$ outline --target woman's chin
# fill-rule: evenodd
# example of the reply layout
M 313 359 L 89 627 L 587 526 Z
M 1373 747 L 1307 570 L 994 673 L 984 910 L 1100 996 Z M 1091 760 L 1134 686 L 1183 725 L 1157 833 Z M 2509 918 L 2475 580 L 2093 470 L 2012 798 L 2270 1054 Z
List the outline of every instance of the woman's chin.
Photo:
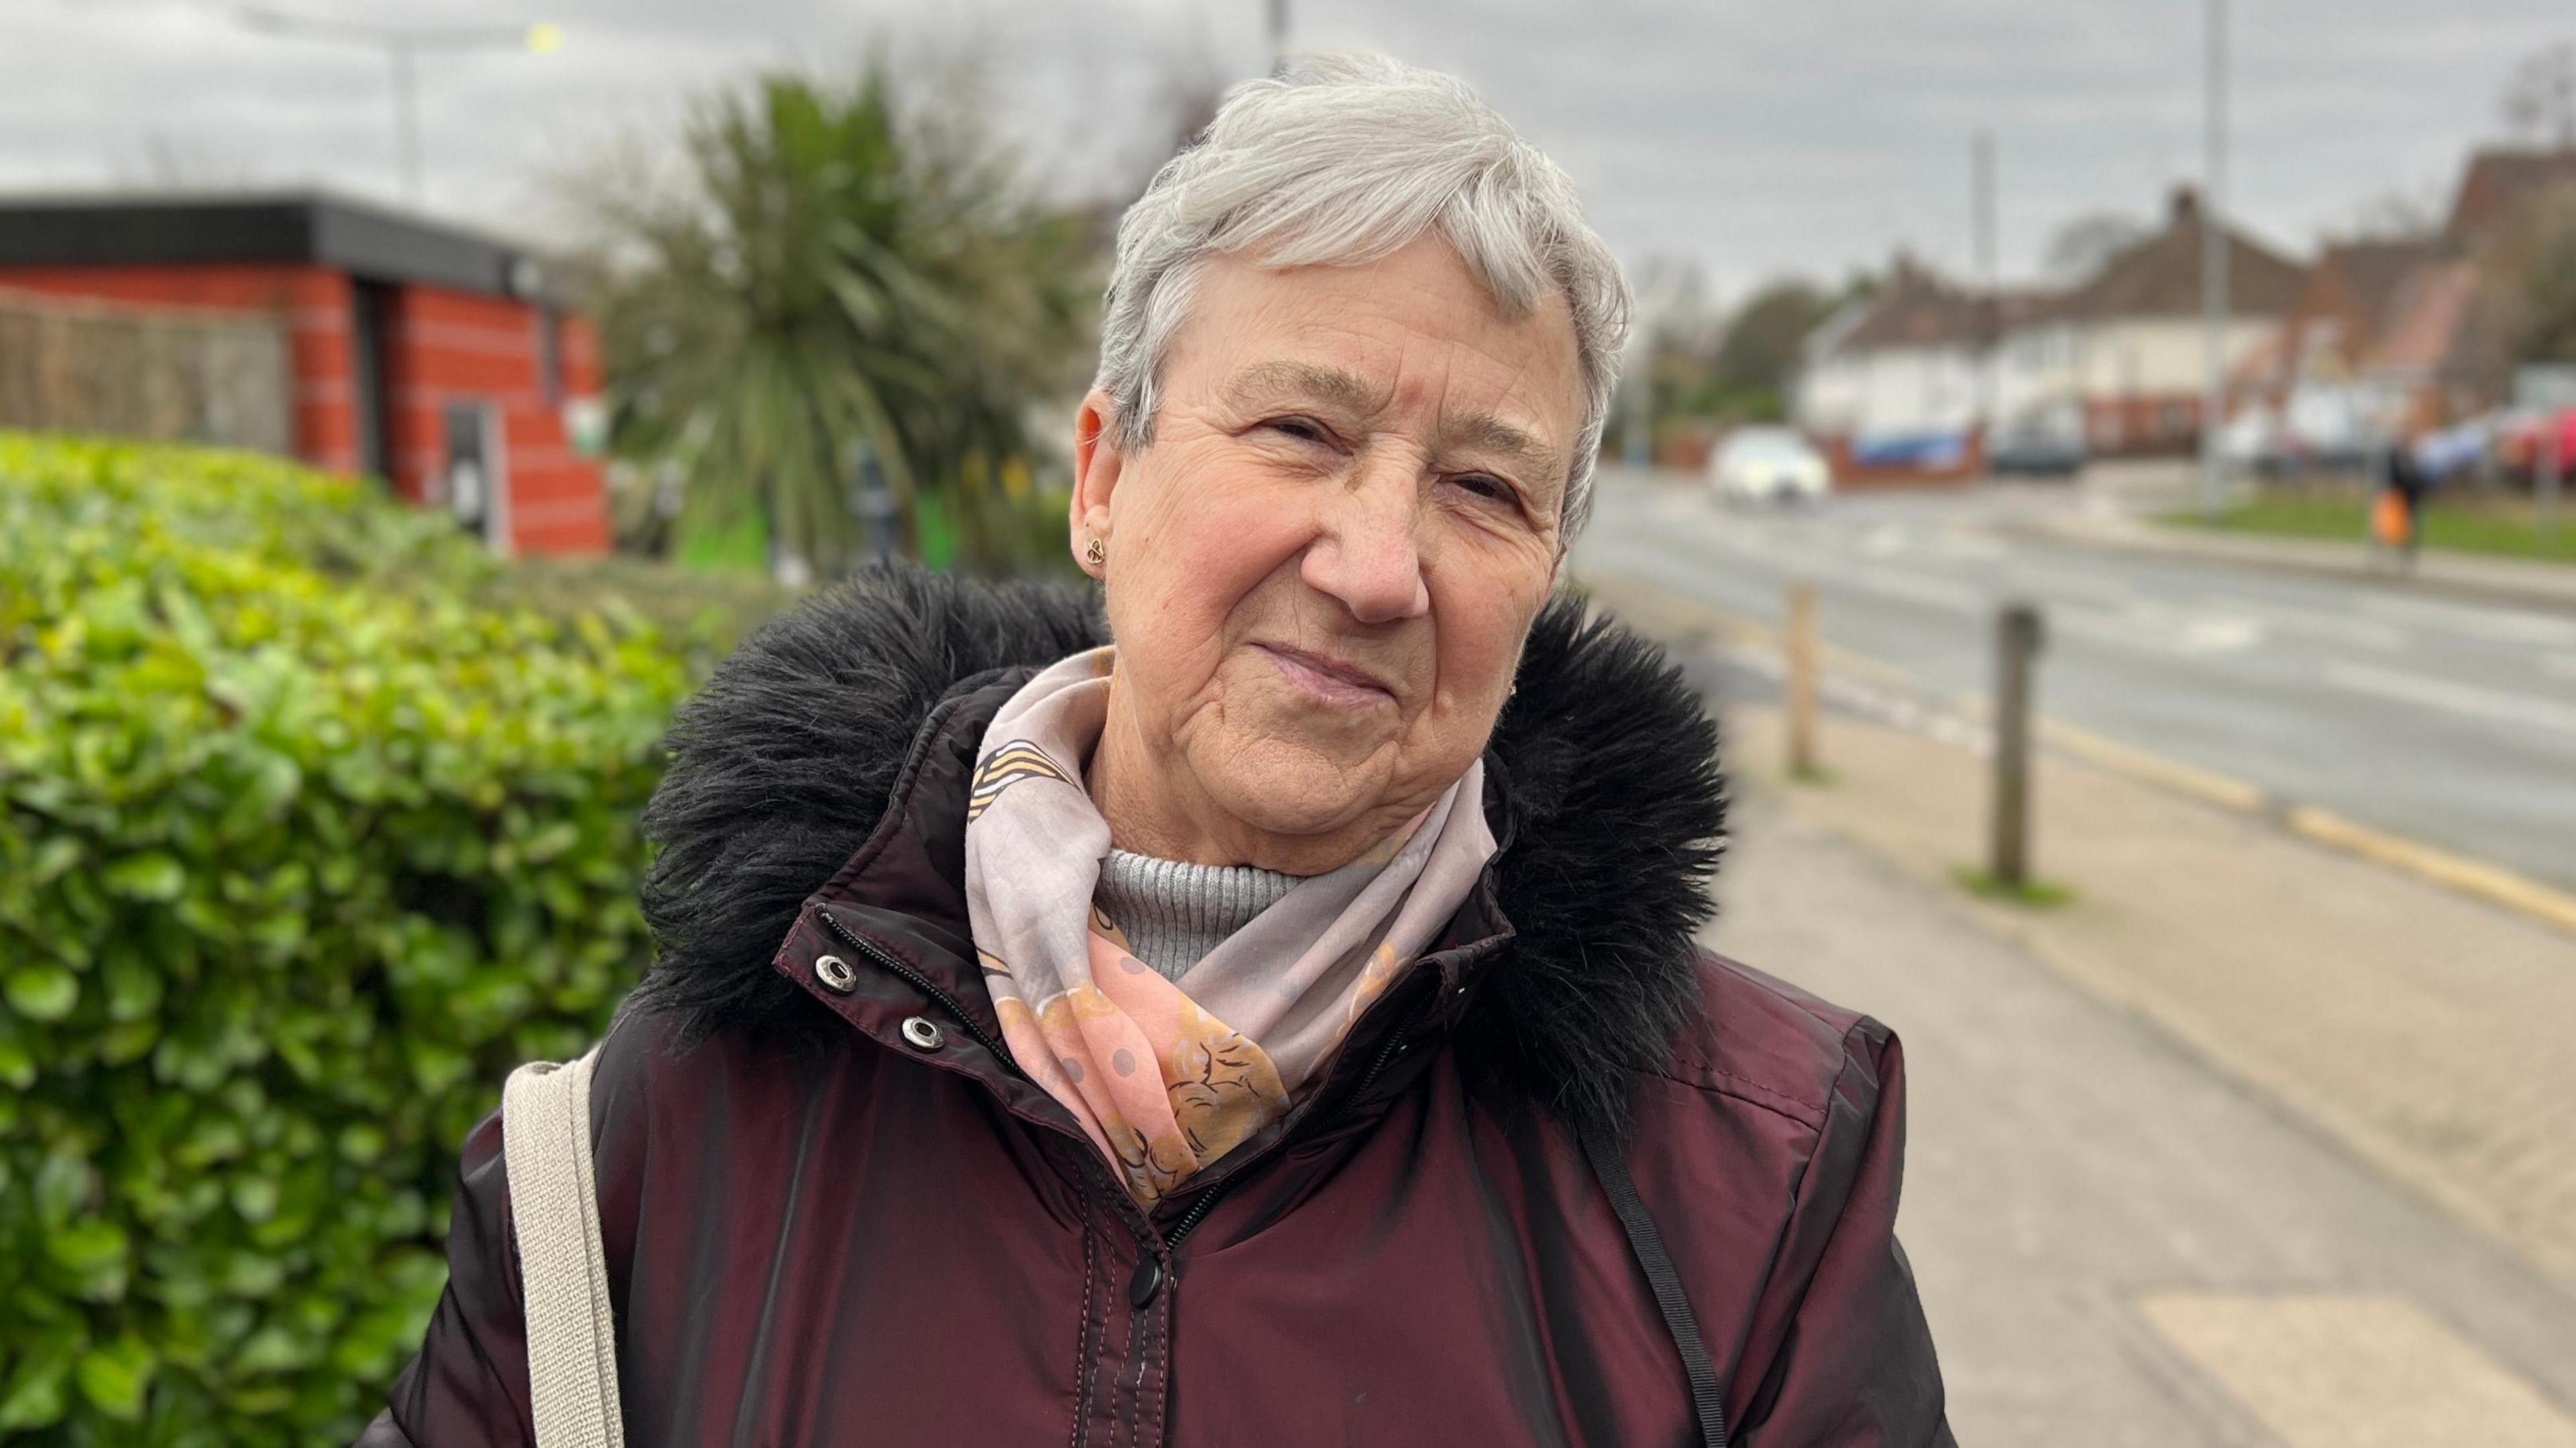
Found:
M 1212 770 L 1202 767 L 1195 771 L 1212 802 L 1246 833 L 1276 841 L 1283 851 L 1297 855 L 1346 843 L 1354 854 L 1374 841 L 1375 836 L 1400 827 L 1420 806 L 1386 798 L 1390 785 L 1381 759 L 1343 757 L 1334 751 L 1303 748 L 1273 737 L 1228 757 Z M 1372 831 L 1383 816 L 1383 828 Z
M 1223 781 L 1211 792 L 1242 827 L 1259 835 L 1316 840 L 1350 830 L 1370 813 L 1370 806 L 1376 802 L 1373 793 L 1358 790 L 1348 775 L 1322 770 L 1310 777 L 1270 775 L 1257 780 Z

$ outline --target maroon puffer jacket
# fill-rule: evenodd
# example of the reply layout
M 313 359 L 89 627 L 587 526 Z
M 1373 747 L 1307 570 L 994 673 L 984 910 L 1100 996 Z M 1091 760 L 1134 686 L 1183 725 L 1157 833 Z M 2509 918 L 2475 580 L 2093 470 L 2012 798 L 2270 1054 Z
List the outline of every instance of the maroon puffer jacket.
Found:
M 1490 751 L 1488 808 L 1504 848 L 1435 951 L 1372 1009 L 1301 1105 L 1147 1214 L 1123 1193 L 1064 1109 L 1015 1070 L 977 975 L 961 885 L 965 788 L 982 727 L 1027 671 L 1093 641 L 1097 623 L 1078 597 L 892 573 L 839 593 L 756 635 L 681 718 L 649 825 L 664 845 L 646 896 L 662 951 L 604 1048 L 592 1113 L 629 1445 L 1419 1445 L 1950 1444 L 1937 1366 L 1907 1266 L 1893 1236 L 1904 1129 L 1899 1049 L 1884 1027 L 1692 947 L 1722 822 L 1713 733 L 1692 694 L 1648 645 L 1561 602 L 1541 618 Z M 520 1292 L 497 1116 L 469 1140 L 449 1244 L 453 1276 L 423 1344 L 365 1445 L 532 1444 Z

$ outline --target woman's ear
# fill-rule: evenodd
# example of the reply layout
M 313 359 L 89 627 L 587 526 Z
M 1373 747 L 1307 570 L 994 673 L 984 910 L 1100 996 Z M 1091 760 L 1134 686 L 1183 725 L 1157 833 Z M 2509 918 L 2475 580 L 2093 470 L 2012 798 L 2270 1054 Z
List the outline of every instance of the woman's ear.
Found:
M 1075 479 L 1069 506 L 1070 548 L 1085 572 L 1098 576 L 1110 526 L 1110 500 L 1123 470 L 1123 455 L 1114 437 L 1114 405 L 1107 393 L 1096 389 L 1086 395 L 1076 415 L 1074 447 Z

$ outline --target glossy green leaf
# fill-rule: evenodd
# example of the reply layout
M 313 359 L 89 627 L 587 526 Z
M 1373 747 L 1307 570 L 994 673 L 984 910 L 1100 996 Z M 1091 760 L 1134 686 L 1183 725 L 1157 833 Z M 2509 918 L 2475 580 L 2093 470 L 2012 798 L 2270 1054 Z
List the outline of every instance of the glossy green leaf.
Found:
M 10 1008 L 29 1020 L 44 1022 L 59 1020 L 71 1014 L 80 997 L 79 977 L 59 965 L 39 963 L 12 968 L 0 982 L 0 998 L 4 998 Z
M 49 1332 L 32 1342 L 0 1390 L 0 1432 L 39 1429 L 57 1422 L 67 1409 L 69 1377 L 80 1352 L 77 1339 Z
M 187 869 L 177 858 L 162 852 L 147 852 L 125 857 L 110 864 L 103 873 L 103 882 L 111 892 L 136 900 L 167 901 L 176 899 L 186 887 Z
M 81 1355 L 74 1373 L 82 1395 L 108 1417 L 124 1422 L 141 1418 L 146 1396 L 159 1358 L 139 1337 L 130 1333 Z
M 123 1294 L 127 1284 L 129 1239 L 124 1228 L 114 1222 L 89 1217 L 60 1226 L 47 1233 L 43 1242 L 46 1259 L 61 1271 L 70 1289 L 81 1297 L 107 1301 Z

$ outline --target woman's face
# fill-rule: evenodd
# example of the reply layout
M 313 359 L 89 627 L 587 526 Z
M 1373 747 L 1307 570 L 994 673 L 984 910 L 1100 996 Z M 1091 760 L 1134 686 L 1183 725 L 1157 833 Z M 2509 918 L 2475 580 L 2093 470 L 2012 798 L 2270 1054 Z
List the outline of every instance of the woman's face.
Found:
M 1434 801 L 1480 754 L 1511 683 L 1525 632 L 1549 593 L 1560 552 L 1559 519 L 1583 398 L 1570 311 L 1560 296 L 1527 317 L 1507 320 L 1447 243 L 1426 238 L 1373 265 L 1269 270 L 1225 257 L 1208 262 L 1165 362 L 1152 445 L 1125 456 L 1103 434 L 1109 399 L 1095 392 L 1082 409 L 1072 524 L 1077 558 L 1095 535 L 1106 542 L 1106 604 L 1118 648 L 1109 727 L 1094 767 L 1121 847 L 1215 863 L 1252 863 L 1309 873 L 1346 863 Z

